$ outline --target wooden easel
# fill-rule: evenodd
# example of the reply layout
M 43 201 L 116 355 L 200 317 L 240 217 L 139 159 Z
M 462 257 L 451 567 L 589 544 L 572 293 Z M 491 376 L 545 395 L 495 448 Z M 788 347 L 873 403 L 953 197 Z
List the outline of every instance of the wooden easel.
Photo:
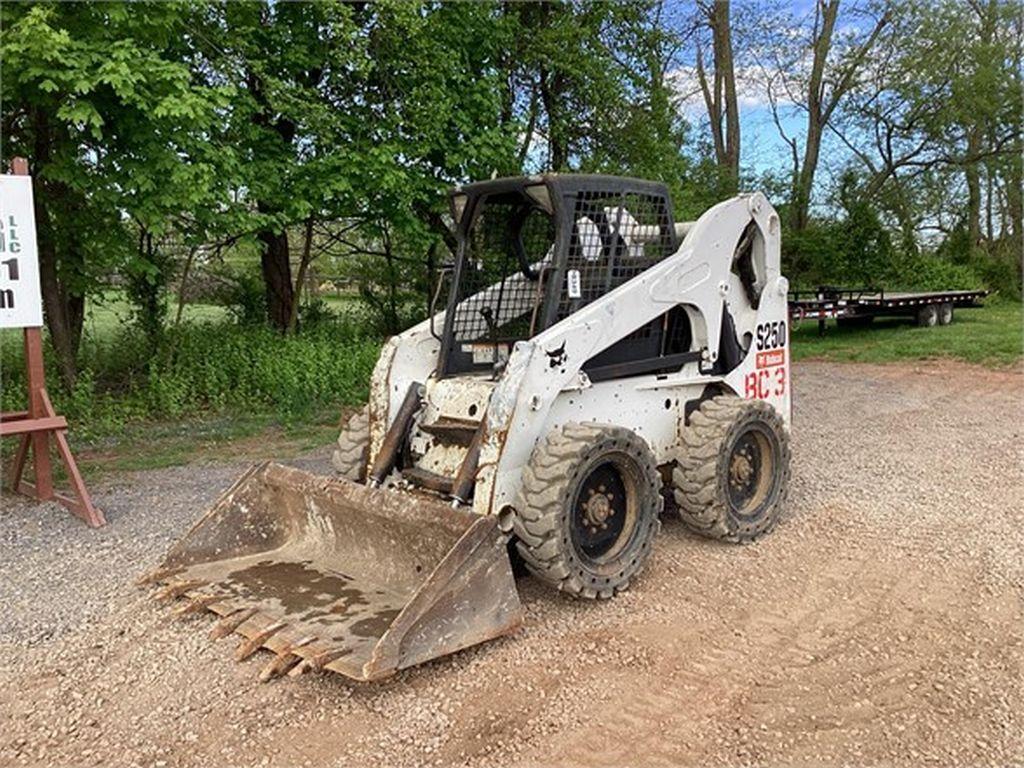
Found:
M 46 390 L 41 328 L 28 327 L 24 329 L 24 353 L 27 372 L 28 411 L 0 413 L 0 437 L 22 435 L 14 461 L 11 486 L 16 491 L 41 501 L 56 500 L 91 527 L 98 527 L 107 524 L 103 514 L 93 505 L 67 441 L 67 423 L 65 418 L 56 414 Z M 71 484 L 73 497 L 57 492 L 54 488 L 48 441 L 52 435 Z M 13 158 L 11 170 L 14 175 L 28 175 L 27 161 L 23 158 Z M 30 448 L 33 461 L 33 482 L 24 481 L 23 476 Z

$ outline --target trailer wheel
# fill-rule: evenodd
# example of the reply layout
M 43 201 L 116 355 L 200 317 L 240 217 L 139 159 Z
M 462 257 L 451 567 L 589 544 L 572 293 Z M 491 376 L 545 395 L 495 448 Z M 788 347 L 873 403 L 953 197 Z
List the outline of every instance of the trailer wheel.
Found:
M 705 536 L 735 542 L 751 541 L 775 527 L 787 495 L 790 473 L 790 455 L 789 438 L 782 419 L 774 408 L 762 401 L 742 399 L 733 395 L 722 395 L 704 402 L 692 416 L 682 435 L 682 450 L 673 472 L 674 496 L 681 519 L 688 527 Z
M 933 327 L 937 324 L 939 314 L 936 305 L 932 304 L 922 306 L 918 309 L 916 317 L 916 322 L 919 327 Z
M 953 319 L 954 308 L 952 302 L 946 302 L 939 305 L 938 310 L 938 325 L 948 325 L 952 323 Z
M 369 449 L 369 424 L 368 405 L 364 407 L 351 416 L 345 428 L 341 431 L 337 440 L 337 447 L 332 455 L 332 463 L 338 474 L 347 479 L 357 482 L 365 481 L 367 469 Z
M 653 455 L 645 441 L 628 429 L 607 425 L 569 423 L 553 431 L 535 450 L 524 471 L 513 524 L 518 550 L 528 570 L 543 582 L 581 598 L 609 598 L 627 588 L 632 578 L 642 570 L 650 554 L 652 540 L 660 528 L 659 515 L 662 509 L 661 478 Z

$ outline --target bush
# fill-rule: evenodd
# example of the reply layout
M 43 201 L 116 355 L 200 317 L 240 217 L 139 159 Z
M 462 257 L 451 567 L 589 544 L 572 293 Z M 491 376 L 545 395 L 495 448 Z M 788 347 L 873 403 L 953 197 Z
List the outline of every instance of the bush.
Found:
M 225 412 L 238 411 L 272 413 L 289 420 L 308 415 L 315 410 L 355 404 L 366 400 L 370 374 L 378 356 L 381 340 L 364 334 L 348 323 L 324 320 L 307 326 L 298 336 L 286 337 L 266 327 L 228 324 L 188 324 L 167 330 L 156 349 L 147 344 L 138 330 L 130 328 L 107 340 L 84 339 L 81 372 L 73 392 L 60 392 L 55 371 L 47 374 L 56 408 L 76 423 L 76 433 L 86 437 L 112 433 L 128 422 L 146 419 L 180 418 L 195 412 Z M 21 347 L 12 334 L 4 333 L 0 357 L 3 373 L 0 401 L 5 411 L 23 409 L 25 385 Z
M 977 273 L 969 265 L 953 263 L 933 254 L 923 254 L 905 258 L 901 263 L 899 269 L 888 287 L 894 289 L 926 291 L 937 291 L 955 289 L 978 289 L 984 287 L 984 283 Z
M 226 270 L 222 275 L 223 281 L 217 302 L 225 306 L 239 324 L 250 326 L 260 325 L 267 321 L 266 290 L 261 275 L 251 270 Z

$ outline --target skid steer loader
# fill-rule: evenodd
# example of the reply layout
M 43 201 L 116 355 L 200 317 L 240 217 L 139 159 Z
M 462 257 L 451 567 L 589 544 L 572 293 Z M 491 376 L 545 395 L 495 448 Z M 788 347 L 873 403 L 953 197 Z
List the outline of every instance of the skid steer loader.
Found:
M 647 562 L 666 493 L 684 523 L 704 535 L 742 543 L 768 531 L 776 522 L 788 486 L 790 397 L 786 280 L 780 273 L 778 216 L 761 193 L 737 196 L 712 207 L 695 222 L 675 224 L 667 191 L 662 184 L 607 176 L 551 174 L 474 183 L 453 189 L 449 201 L 458 254 L 444 271 L 434 301 L 447 291 L 445 308 L 385 344 L 372 376 L 369 402 L 341 434 L 333 458 L 339 477 L 326 477 L 271 463 L 254 466 L 226 492 L 149 577 L 184 613 L 206 610 L 221 615 L 213 635 L 242 634 L 237 659 L 264 647 L 275 653 L 260 677 L 327 669 L 361 680 L 375 679 L 512 631 L 523 619 L 509 556 L 518 556 L 536 579 L 581 598 L 609 598 L 626 588 Z

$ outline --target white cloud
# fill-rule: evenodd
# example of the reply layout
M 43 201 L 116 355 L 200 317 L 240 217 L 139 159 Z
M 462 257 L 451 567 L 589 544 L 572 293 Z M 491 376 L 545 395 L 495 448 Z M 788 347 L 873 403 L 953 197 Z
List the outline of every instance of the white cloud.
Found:
M 768 108 L 770 103 L 767 74 L 758 66 L 741 66 L 736 69 L 737 100 L 740 111 Z M 680 109 L 689 118 L 704 116 L 705 107 L 696 68 L 692 66 L 681 66 L 668 73 L 667 78 L 679 98 Z M 772 89 L 779 107 L 793 106 L 793 102 L 786 94 L 781 82 L 777 77 Z M 714 74 L 706 71 L 709 78 Z M 794 84 L 790 83 L 791 90 Z

